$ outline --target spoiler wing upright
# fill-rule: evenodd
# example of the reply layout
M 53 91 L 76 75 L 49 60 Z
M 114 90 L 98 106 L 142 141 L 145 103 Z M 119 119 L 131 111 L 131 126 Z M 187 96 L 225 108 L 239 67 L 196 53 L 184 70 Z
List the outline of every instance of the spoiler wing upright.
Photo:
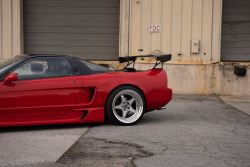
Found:
M 161 55 L 156 57 L 156 59 L 160 61 L 162 63 L 166 62 L 171 60 L 172 56 L 171 54 L 167 54 L 165 55 Z

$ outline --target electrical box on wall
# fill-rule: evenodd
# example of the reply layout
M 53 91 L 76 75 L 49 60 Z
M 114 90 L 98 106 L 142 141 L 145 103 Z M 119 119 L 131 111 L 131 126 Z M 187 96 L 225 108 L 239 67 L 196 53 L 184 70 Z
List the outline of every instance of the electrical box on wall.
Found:
M 243 76 L 241 77 L 246 76 L 247 70 L 245 67 L 239 66 L 235 66 L 234 73 L 235 74 L 238 76 Z
M 199 53 L 200 47 L 200 43 L 199 39 L 192 39 L 191 42 L 191 53 Z

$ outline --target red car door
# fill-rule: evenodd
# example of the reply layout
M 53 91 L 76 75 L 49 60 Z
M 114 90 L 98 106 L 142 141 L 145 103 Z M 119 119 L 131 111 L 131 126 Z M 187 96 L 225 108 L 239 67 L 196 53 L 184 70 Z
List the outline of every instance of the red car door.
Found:
M 65 115 L 71 111 L 74 107 L 78 99 L 82 85 L 82 80 L 80 76 L 73 76 L 69 74 L 69 72 L 63 73 L 68 70 L 66 59 L 61 59 L 55 58 L 55 60 L 46 58 L 43 59 L 39 58 L 30 61 L 16 69 L 10 72 L 18 73 L 18 80 L 13 82 L 9 85 L 4 85 L 0 82 L 0 118 L 10 118 L 33 117 L 58 116 Z M 63 65 L 58 67 L 58 63 Z M 37 65 L 40 63 L 41 65 Z

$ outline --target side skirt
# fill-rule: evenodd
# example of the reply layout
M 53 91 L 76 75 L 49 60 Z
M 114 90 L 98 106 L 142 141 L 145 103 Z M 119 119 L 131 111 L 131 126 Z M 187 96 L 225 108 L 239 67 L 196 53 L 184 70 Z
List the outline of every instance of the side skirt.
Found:
M 45 117 L 40 117 L 22 118 L 2 119 L 1 119 L 0 123 L 0 127 L 20 126 L 42 125 L 57 124 L 62 124 L 81 123 L 91 123 L 104 122 L 104 109 L 102 106 L 101 108 L 77 109 L 72 110 L 69 114 L 63 116 Z M 87 116 L 86 114 L 87 111 Z M 84 119 L 83 117 L 84 115 Z

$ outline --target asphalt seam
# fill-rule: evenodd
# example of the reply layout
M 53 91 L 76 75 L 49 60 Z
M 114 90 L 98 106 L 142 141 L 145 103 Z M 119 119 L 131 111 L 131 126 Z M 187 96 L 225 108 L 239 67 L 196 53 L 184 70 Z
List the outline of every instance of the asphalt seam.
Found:
M 218 97 L 221 101 L 227 105 L 231 106 L 231 107 L 239 112 L 240 112 L 250 117 L 250 115 L 247 113 L 233 106 L 225 101 L 220 97 L 218 95 Z
M 82 135 L 78 137 L 76 141 L 64 152 L 62 154 L 54 163 L 56 163 L 71 149 L 75 147 L 73 146 L 76 146 L 78 142 L 79 139 L 83 136 L 88 133 L 91 127 L 91 124 L 88 128 L 87 126 L 87 129 Z

